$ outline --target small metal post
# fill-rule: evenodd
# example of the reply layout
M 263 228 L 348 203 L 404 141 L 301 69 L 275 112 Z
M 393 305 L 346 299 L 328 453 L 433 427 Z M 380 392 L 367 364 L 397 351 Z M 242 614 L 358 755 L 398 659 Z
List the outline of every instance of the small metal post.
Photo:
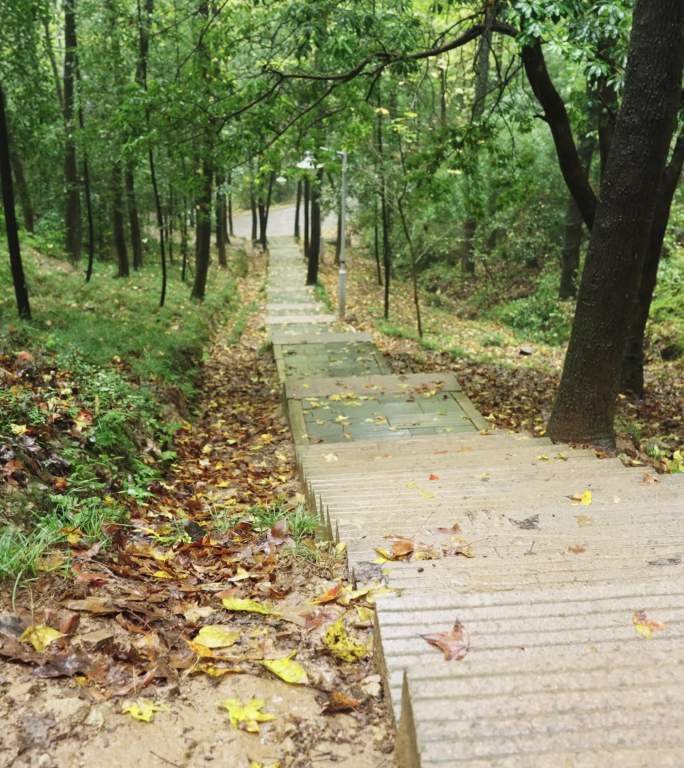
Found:
M 338 317 L 342 322 L 345 318 L 346 308 L 346 259 L 346 209 L 347 187 L 347 152 L 343 151 L 339 153 L 342 159 L 341 187 L 340 196 L 340 229 L 339 270 L 338 293 Z

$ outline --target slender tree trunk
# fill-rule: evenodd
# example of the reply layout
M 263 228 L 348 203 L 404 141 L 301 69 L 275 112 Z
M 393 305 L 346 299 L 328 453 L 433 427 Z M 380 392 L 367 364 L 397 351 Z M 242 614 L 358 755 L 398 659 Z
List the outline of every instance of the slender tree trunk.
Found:
M 304 233 L 304 257 L 308 262 L 310 247 L 310 208 L 311 186 L 310 178 L 306 177 L 303 183 L 303 191 L 304 213 L 303 217 Z
M 215 210 L 216 242 L 219 266 L 223 268 L 227 267 L 226 242 L 226 213 L 225 194 L 222 188 L 224 181 L 223 176 L 217 172 L 216 177 L 216 203 Z
M 197 254 L 194 283 L 192 291 L 192 297 L 199 300 L 203 300 L 205 296 L 210 257 L 212 190 L 213 168 L 209 151 L 202 164 L 203 188 L 198 200 L 196 229 L 197 237 Z
M 75 12 L 76 0 L 64 0 L 64 35 L 65 43 L 64 66 L 64 114 L 65 136 L 64 170 L 65 190 L 65 251 L 74 264 L 81 259 L 81 210 L 76 150 L 74 113 L 75 103 L 75 83 L 77 46 L 76 17 Z
M 423 338 L 423 332 L 420 303 L 417 275 L 417 261 L 414 247 L 403 205 L 402 197 L 398 198 L 398 207 L 403 230 L 405 235 L 411 259 L 411 272 L 413 297 L 416 314 L 417 329 L 420 338 Z
M 87 149 L 84 148 L 83 155 L 83 186 L 86 205 L 86 210 L 87 232 L 88 236 L 87 245 L 87 263 L 85 275 L 85 282 L 90 282 L 93 273 L 95 252 L 95 233 L 91 186 L 89 159 Z M 85 128 L 84 113 L 81 99 L 79 97 L 78 104 L 78 118 L 80 130 L 83 134 Z M 77 50 L 76 55 L 76 79 L 80 89 L 81 77 L 80 62 Z
M 11 160 L 17 194 L 20 202 L 25 229 L 30 233 L 34 233 L 35 223 L 34 212 L 29 190 L 25 175 L 23 163 L 19 154 L 16 150 L 11 153 Z
M 181 241 L 180 245 L 181 251 L 181 278 L 182 282 L 186 282 L 187 276 L 188 246 L 188 233 L 187 210 L 187 204 L 184 204 L 180 217 L 180 231 Z
M 250 182 L 250 197 L 251 219 L 251 241 L 254 245 L 258 240 L 258 225 L 257 206 L 253 179 Z
M 632 309 L 629 330 L 621 374 L 620 387 L 622 391 L 631 392 L 639 396 L 644 394 L 645 333 L 656 283 L 672 202 L 681 174 L 684 161 L 684 131 L 678 138 L 671 160 L 664 173 L 660 186 L 648 248 L 642 271 L 637 298 Z
M 44 13 L 43 18 L 44 37 L 46 52 L 51 66 L 57 99 L 61 113 L 64 113 L 65 106 L 61 83 L 51 35 L 49 16 Z
M 387 185 L 384 164 L 384 147 L 382 123 L 383 115 L 379 112 L 377 118 L 377 145 L 381 168 L 380 191 L 380 203 L 382 230 L 384 276 L 384 290 L 383 315 L 385 319 L 389 319 L 391 270 L 392 259 L 391 252 L 391 221 L 387 191 Z
M 300 212 L 302 196 L 302 182 L 300 178 L 297 182 L 296 199 L 295 211 L 294 230 L 294 237 L 298 242 L 300 238 Z
M 306 285 L 316 285 L 318 281 L 318 275 L 321 245 L 321 190 L 323 179 L 323 169 L 319 169 L 317 176 L 311 187 L 311 207 L 310 218 L 311 232 L 307 262 L 307 274 Z
M 561 273 L 559 289 L 559 296 L 561 300 L 575 298 L 577 291 L 577 278 L 580 260 L 580 251 L 584 228 L 584 223 L 581 213 L 573 196 L 569 195 L 566 208 L 564 227 L 564 240 L 561 258 Z M 590 169 L 594 142 L 590 135 L 586 134 L 581 143 L 579 149 L 580 159 L 588 174 Z
M 130 273 L 128 253 L 126 243 L 124 219 L 124 208 L 121 175 L 121 169 L 119 163 L 114 163 L 111 174 L 112 218 L 112 229 L 114 246 L 117 258 L 118 270 L 117 277 L 128 277 Z
M 374 254 L 376 266 L 377 280 L 378 285 L 382 286 L 383 284 L 380 255 L 380 246 L 379 237 L 380 233 L 379 222 L 378 197 L 374 195 Z
M 135 271 L 143 266 L 143 258 L 142 241 L 136 193 L 135 188 L 135 181 L 133 164 L 130 161 L 126 163 L 124 177 L 126 192 L 126 197 L 133 264 Z
M 167 211 L 166 224 L 167 236 L 166 241 L 168 245 L 168 257 L 169 265 L 174 265 L 174 241 L 175 203 L 175 198 L 173 192 L 173 186 L 169 183 L 168 207 Z
M 681 86 L 684 63 L 684 4 L 679 0 L 637 0 L 634 11 L 622 106 L 617 119 L 578 297 L 577 310 L 560 385 L 547 430 L 552 439 L 614 444 L 613 422 L 632 306 L 637 296 L 645 257 L 650 243 L 656 205 L 654 192 L 661 182 L 681 97 Z
M 232 191 L 229 191 L 227 199 L 227 208 L 228 228 L 229 236 L 234 238 L 235 234 L 234 229 L 233 212 Z M 232 183 L 232 178 L 229 173 L 228 180 L 229 185 L 233 184 Z
M 3 207 L 11 270 L 18 312 L 20 317 L 30 320 L 31 316 L 30 305 L 21 256 L 16 217 L 11 166 L 11 152 L 8 131 L 4 90 L 0 83 L 0 177 L 2 184 Z

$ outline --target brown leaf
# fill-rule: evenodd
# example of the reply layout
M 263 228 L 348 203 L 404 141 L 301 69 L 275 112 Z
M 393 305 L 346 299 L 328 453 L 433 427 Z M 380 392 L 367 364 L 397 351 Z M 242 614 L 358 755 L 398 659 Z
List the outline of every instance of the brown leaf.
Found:
M 359 700 L 338 691 L 334 691 L 329 694 L 329 698 L 322 711 L 322 714 L 332 714 L 356 710 L 362 702 Z
M 568 552 L 574 554 L 578 555 L 586 552 L 586 547 L 579 545 L 575 545 L 568 547 Z
M 468 651 L 470 646 L 470 638 L 460 621 L 456 621 L 451 629 L 447 632 L 440 632 L 421 636 L 427 642 L 443 651 L 445 660 L 460 660 L 464 658 Z
M 410 556 L 414 550 L 414 543 L 410 540 L 401 538 L 394 541 L 391 547 L 393 558 L 398 559 Z

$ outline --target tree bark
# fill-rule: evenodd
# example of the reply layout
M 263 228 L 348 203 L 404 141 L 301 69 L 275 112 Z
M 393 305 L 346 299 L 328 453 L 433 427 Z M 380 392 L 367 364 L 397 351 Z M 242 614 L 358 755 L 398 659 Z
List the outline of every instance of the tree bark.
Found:
M 79 261 L 81 256 L 81 209 L 75 137 L 75 87 L 77 44 L 76 21 L 75 9 L 77 0 L 64 0 L 64 38 L 65 42 L 64 65 L 64 118 L 65 134 L 64 157 L 65 205 L 65 251 L 73 263 Z
M 636 0 L 622 105 L 617 120 L 579 292 L 576 315 L 560 384 L 548 426 L 548 433 L 555 440 L 568 440 L 612 445 L 614 441 L 613 421 L 632 305 L 636 298 L 644 260 L 650 241 L 656 203 L 654 192 L 661 181 L 680 103 L 682 74 L 684 66 L 684 4 L 679 0 Z
M 295 212 L 294 229 L 294 237 L 298 242 L 300 238 L 300 212 L 302 196 L 302 183 L 301 179 L 297 181 L 296 198 Z
M 60 110 L 63 114 L 65 106 L 57 63 L 54 50 L 50 28 L 49 16 L 46 13 L 43 17 L 44 36 L 46 51 L 51 67 L 55 88 L 57 98 Z
M 672 202 L 681 174 L 684 161 L 684 131 L 677 140 L 670 162 L 664 173 L 658 192 L 656 208 L 646 257 L 642 271 L 637 297 L 632 310 L 620 381 L 620 389 L 624 392 L 630 392 L 641 397 L 644 393 L 645 333 L 656 283 Z
M 187 205 L 184 203 L 180 216 L 180 234 L 181 240 L 180 244 L 181 254 L 181 278 L 182 282 L 186 282 L 187 276 L 188 246 L 188 238 Z
M 121 169 L 119 163 L 113 163 L 111 175 L 112 217 L 112 227 L 113 239 L 118 267 L 117 277 L 121 278 L 129 276 L 130 272 L 129 261 L 126 243 L 124 220 L 124 210 L 121 175 Z
M 307 274 L 306 285 L 316 285 L 318 281 L 319 260 L 321 247 L 321 190 L 323 179 L 323 168 L 318 170 L 315 180 L 311 186 L 311 209 L 310 220 L 311 232 L 307 262 Z
M 251 240 L 252 244 L 256 244 L 258 240 L 258 221 L 257 206 L 253 178 L 250 181 L 250 197 L 251 219 Z
M 581 244 L 583 236 L 584 224 L 582 216 L 574 197 L 570 194 L 567 201 L 564 226 L 564 240 L 561 258 L 561 272 L 559 288 L 559 298 L 562 300 L 575 298 L 577 293 L 577 278 L 579 269 Z M 589 173 L 593 151 L 594 141 L 589 133 L 585 133 L 579 148 L 579 154 L 580 160 L 587 173 Z
M 590 185 L 586 171 L 581 162 L 573 137 L 569 119 L 564 103 L 554 86 L 548 73 L 540 42 L 535 41 L 522 48 L 521 56 L 528 80 L 537 99 L 542 107 L 553 138 L 561 171 L 568 187 L 576 201 L 587 227 L 591 230 L 594 219 L 597 203 L 596 195 Z
M 11 166 L 11 151 L 8 132 L 4 91 L 0 83 L 0 178 L 2 185 L 3 206 L 9 256 L 17 307 L 19 316 L 30 321 L 31 317 L 30 305 L 21 256 L 16 217 Z
M 374 256 L 376 265 L 377 281 L 379 287 L 383 285 L 380 255 L 379 230 L 378 221 L 379 217 L 378 204 L 378 198 L 374 194 Z
M 234 227 L 233 214 L 232 191 L 228 193 L 227 202 L 227 208 L 228 230 L 230 238 L 235 236 Z M 232 183 L 232 179 L 229 173 L 228 180 L 229 185 L 233 184 Z
M 226 208 L 225 193 L 222 188 L 224 181 L 223 176 L 217 172 L 216 177 L 216 207 L 215 211 L 216 237 L 216 242 L 218 254 L 218 262 L 220 267 L 227 267 L 226 242 Z
M 202 164 L 203 188 L 197 203 L 197 217 L 196 230 L 197 244 L 195 278 L 192 293 L 192 297 L 201 301 L 205 297 L 210 255 L 211 227 L 212 188 L 213 166 L 208 152 Z
M 309 223 L 310 215 L 310 208 L 311 184 L 309 179 L 307 176 L 303 182 L 303 195 L 304 213 L 303 217 L 304 233 L 304 258 L 308 261 L 309 257 L 310 243 L 310 227 Z
M 11 153 L 11 162 L 17 194 L 20 202 L 25 229 L 30 233 L 34 233 L 35 223 L 35 217 L 29 189 L 26 179 L 22 159 L 16 150 Z
M 124 177 L 126 193 L 126 199 L 128 214 L 132 256 L 133 261 L 132 266 L 136 270 L 143 266 L 143 257 L 142 240 L 137 201 L 133 163 L 129 161 L 126 164 Z

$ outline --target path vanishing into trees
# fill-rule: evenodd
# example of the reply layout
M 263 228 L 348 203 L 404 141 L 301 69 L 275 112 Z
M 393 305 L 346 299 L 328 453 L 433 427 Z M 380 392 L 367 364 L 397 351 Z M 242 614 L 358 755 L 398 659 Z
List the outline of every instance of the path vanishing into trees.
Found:
M 377 602 L 375 653 L 390 696 L 398 729 L 398 762 L 405 768 L 524 766 L 600 767 L 679 766 L 684 749 L 684 503 L 684 476 L 657 476 L 643 467 L 627 469 L 616 459 L 542 439 L 490 430 L 451 374 L 391 375 L 369 336 L 340 326 L 304 284 L 305 263 L 292 239 L 279 238 L 271 244 L 267 321 L 309 505 L 317 510 L 326 533 L 347 544 L 349 567 L 357 586 L 383 578 L 393 592 Z

